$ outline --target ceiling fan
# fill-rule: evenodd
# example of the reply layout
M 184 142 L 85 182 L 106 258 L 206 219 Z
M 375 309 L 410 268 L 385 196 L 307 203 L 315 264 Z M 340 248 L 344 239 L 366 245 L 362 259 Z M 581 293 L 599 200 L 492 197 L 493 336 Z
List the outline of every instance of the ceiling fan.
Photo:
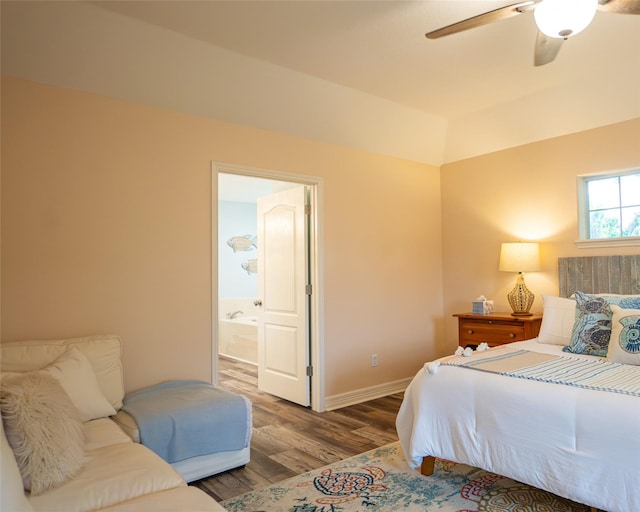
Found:
M 527 12 L 533 11 L 538 31 L 535 47 L 534 60 L 534 65 L 539 66 L 552 62 L 558 53 L 564 40 L 584 30 L 591 22 L 597 10 L 610 13 L 631 14 L 640 14 L 640 0 L 527 0 L 486 12 L 427 33 L 426 38 L 435 39 L 512 17 Z

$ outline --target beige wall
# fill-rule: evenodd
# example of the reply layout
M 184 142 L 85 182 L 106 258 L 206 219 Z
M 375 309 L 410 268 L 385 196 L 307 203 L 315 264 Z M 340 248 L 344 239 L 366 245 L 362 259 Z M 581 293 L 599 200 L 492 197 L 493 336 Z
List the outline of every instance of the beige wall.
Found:
M 2 339 L 52 338 L 109 332 L 120 334 L 124 342 L 125 388 L 130 391 L 162 380 L 186 378 L 209 379 L 211 371 L 211 229 L 210 166 L 214 160 L 323 178 L 324 255 L 326 392 L 329 396 L 412 376 L 424 360 L 435 357 L 443 332 L 440 179 L 438 168 L 337 146 L 163 110 L 101 96 L 2 77 Z M 371 369 L 369 356 L 377 352 L 380 366 Z
M 324 251 L 326 394 L 331 396 L 412 376 L 424 361 L 450 352 L 457 344 L 456 324 L 450 314 L 469 310 L 471 300 L 482 293 L 495 301 L 498 310 L 509 310 L 504 296 L 513 286 L 515 276 L 497 271 L 501 241 L 540 240 L 544 271 L 527 275 L 527 283 L 537 296 L 533 310 L 541 310 L 541 293 L 557 293 L 556 265 L 558 256 L 638 253 L 637 248 L 576 249 L 577 234 L 576 175 L 640 166 L 640 119 L 460 161 L 438 168 L 337 146 L 6 77 L 2 84 L 2 339 L 51 338 L 103 332 L 119 333 L 124 341 L 125 382 L 128 391 L 169 378 L 209 378 L 211 370 L 211 234 L 210 163 L 217 161 L 322 177 L 324 186 Z M 371 369 L 368 357 L 377 352 L 380 366 Z
M 445 165 L 441 169 L 442 191 L 444 303 L 446 340 L 454 347 L 457 337 L 457 322 L 451 317 L 452 313 L 470 311 L 470 301 L 482 294 L 495 301 L 496 310 L 511 311 L 505 297 L 515 282 L 515 275 L 498 271 L 500 243 L 521 240 L 541 241 L 542 272 L 527 274 L 526 283 L 537 296 L 532 311 L 542 311 L 541 294 L 558 294 L 557 257 L 614 254 L 638 254 L 639 247 L 600 248 L 577 248 L 574 243 L 578 236 L 577 211 L 577 175 L 640 167 L 640 119 L 630 121 L 527 145 Z

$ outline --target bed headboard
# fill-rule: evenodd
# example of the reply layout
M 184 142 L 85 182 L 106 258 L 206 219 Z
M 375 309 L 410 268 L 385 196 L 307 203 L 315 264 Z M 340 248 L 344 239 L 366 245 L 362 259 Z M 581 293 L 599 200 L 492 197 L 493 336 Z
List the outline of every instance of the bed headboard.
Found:
M 599 256 L 558 258 L 559 293 L 560 297 L 568 297 L 576 291 L 590 293 L 640 294 L 640 255 L 630 255 L 626 256 Z

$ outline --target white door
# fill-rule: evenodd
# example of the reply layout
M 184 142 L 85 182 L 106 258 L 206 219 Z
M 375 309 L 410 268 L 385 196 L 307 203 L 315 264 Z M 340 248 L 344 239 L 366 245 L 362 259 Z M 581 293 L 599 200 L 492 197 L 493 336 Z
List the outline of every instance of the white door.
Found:
M 308 226 L 305 211 L 307 192 L 305 185 L 258 199 L 257 206 L 258 225 L 257 229 L 258 247 L 258 301 L 261 305 L 258 317 L 258 386 L 260 390 L 305 406 L 310 405 L 310 377 L 306 374 L 309 366 L 308 305 L 307 285 L 308 281 Z

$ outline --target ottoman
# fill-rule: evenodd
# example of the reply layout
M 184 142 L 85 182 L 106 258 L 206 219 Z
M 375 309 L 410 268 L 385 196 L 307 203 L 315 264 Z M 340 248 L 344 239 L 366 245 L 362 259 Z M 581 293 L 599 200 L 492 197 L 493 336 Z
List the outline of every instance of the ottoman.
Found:
M 169 381 L 125 395 L 122 409 L 113 418 L 134 441 L 141 443 L 155 452 L 170 464 L 189 482 L 210 476 L 248 463 L 250 459 L 250 443 L 252 428 L 251 403 L 246 397 L 221 389 L 203 381 Z

